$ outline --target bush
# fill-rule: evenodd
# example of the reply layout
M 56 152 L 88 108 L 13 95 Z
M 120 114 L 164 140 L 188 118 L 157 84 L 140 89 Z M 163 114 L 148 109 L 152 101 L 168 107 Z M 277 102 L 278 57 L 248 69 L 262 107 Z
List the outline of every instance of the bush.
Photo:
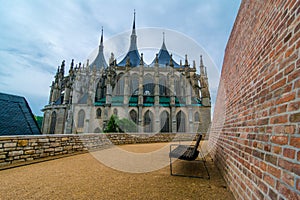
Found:
M 137 125 L 132 121 L 126 118 L 119 119 L 117 116 L 113 115 L 112 115 L 109 120 L 107 126 L 104 130 L 104 133 L 116 133 L 133 132 L 137 132 Z
M 37 123 L 40 129 L 42 128 L 43 117 L 41 116 L 34 116 Z
M 133 121 L 126 118 L 123 118 L 119 120 L 118 119 L 117 123 L 120 132 L 137 132 L 137 126 Z
M 119 128 L 116 122 L 116 120 L 118 117 L 114 115 L 111 116 L 106 128 L 104 129 L 104 133 L 114 133 L 119 132 Z

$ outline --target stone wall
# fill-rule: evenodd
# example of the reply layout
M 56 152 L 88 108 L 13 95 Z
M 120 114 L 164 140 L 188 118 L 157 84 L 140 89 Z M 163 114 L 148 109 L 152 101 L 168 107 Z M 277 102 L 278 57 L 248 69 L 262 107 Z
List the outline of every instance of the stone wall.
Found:
M 0 136 L 0 169 L 8 167 L 12 165 L 20 165 L 37 161 L 50 159 L 62 156 L 71 155 L 75 153 L 82 153 L 93 150 L 98 150 L 102 148 L 107 148 L 113 145 L 144 143 L 165 142 L 191 140 L 195 140 L 195 134 L 77 134 L 79 135 L 72 134 L 68 135 L 56 135 L 22 136 Z
M 237 199 L 300 199 L 300 136 L 299 132 L 300 124 L 300 36 L 300 1 L 294 0 L 284 1 L 274 0 L 270 1 L 252 0 L 243 0 L 231 34 L 226 49 L 212 127 L 210 134 L 210 143 L 216 163 L 221 170 L 227 183 Z

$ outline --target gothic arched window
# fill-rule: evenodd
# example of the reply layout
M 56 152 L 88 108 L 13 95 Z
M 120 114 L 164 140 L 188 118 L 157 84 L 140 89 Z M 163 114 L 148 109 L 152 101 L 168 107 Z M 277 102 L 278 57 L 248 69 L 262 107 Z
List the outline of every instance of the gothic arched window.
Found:
M 144 132 L 153 132 L 153 116 L 152 112 L 148 110 L 144 115 Z
M 130 117 L 132 121 L 136 124 L 138 123 L 138 119 L 137 112 L 135 110 L 131 110 L 129 114 L 130 114 Z
M 55 133 L 56 121 L 56 117 L 57 119 L 56 114 L 56 113 L 54 110 L 51 115 L 50 131 L 50 132 L 48 133 L 53 134 Z
M 125 74 L 121 73 L 117 76 L 117 81 L 115 91 L 116 89 L 115 94 L 118 95 L 124 95 L 124 77 L 123 75 Z
M 181 91 L 181 89 L 180 78 L 176 76 L 175 77 L 175 83 L 174 88 L 175 86 L 175 92 L 177 97 L 182 95 L 180 93 Z
M 180 81 L 181 87 L 180 85 L 181 93 L 182 98 L 183 97 L 189 93 L 191 91 L 187 91 L 187 85 L 188 81 L 187 81 L 186 77 L 182 76 L 180 77 Z
M 185 132 L 185 125 L 186 121 L 185 123 L 186 119 L 185 114 L 181 111 L 179 111 L 176 116 L 177 130 L 177 132 Z
M 194 121 L 196 122 L 200 122 L 200 117 L 198 112 L 196 112 L 194 116 Z
M 129 114 L 132 121 L 137 125 L 138 123 L 138 116 L 136 111 L 135 110 L 131 110 Z M 134 128 L 133 126 L 132 132 L 137 132 L 138 130 L 137 131 L 137 126 L 135 126 Z
M 115 108 L 114 107 L 113 114 L 116 116 L 118 116 L 118 110 Z
M 102 77 L 99 81 L 97 85 L 95 98 L 95 102 L 101 101 L 99 100 L 106 97 L 106 88 L 105 81 L 105 77 Z
M 143 86 L 144 84 L 143 94 L 148 95 L 149 95 L 153 96 L 154 94 L 154 81 L 151 75 L 149 74 L 148 74 L 144 77 Z
M 170 132 L 170 126 L 169 113 L 167 111 L 163 111 L 160 116 L 160 128 L 161 132 Z
M 81 109 L 78 113 L 78 120 L 77 127 L 79 128 L 83 128 L 84 126 L 85 114 L 84 110 Z
M 167 84 L 165 76 L 161 75 L 163 76 L 160 76 L 159 81 L 159 95 L 163 96 L 167 95 Z
M 101 108 L 98 108 L 96 111 L 96 118 L 101 118 L 101 114 L 102 114 Z
M 102 88 L 101 87 L 100 98 L 101 99 L 106 97 L 106 86 Z
M 98 126 L 94 131 L 94 133 L 101 133 L 101 130 Z
M 139 78 L 137 74 L 133 74 L 131 77 L 130 93 L 132 95 L 138 95 L 139 83 Z

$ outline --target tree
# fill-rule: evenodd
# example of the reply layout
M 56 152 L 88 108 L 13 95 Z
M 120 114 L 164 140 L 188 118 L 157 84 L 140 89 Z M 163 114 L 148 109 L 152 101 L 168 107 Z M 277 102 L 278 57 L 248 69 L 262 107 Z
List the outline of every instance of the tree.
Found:
M 41 116 L 34 116 L 37 123 L 40 129 L 41 129 L 42 125 L 43 117 Z
M 119 119 L 117 116 L 113 115 L 112 115 L 109 120 L 107 126 L 104 130 L 104 133 L 116 133 L 121 132 L 119 133 L 133 132 L 137 132 L 137 126 L 133 121 L 126 118 Z
M 115 133 L 119 132 L 119 128 L 116 122 L 117 120 L 117 116 L 113 115 L 111 116 L 106 128 L 104 129 L 104 133 Z

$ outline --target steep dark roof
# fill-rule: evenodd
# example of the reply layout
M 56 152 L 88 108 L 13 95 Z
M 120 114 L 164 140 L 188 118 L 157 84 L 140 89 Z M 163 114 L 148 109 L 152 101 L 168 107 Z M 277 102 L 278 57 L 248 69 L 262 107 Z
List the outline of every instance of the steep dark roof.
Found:
M 97 69 L 106 68 L 108 67 L 108 65 L 105 60 L 103 53 L 103 48 L 104 47 L 99 47 L 99 50 L 97 55 L 94 61 L 89 65 L 91 69 L 92 68 L 93 68 L 95 65 Z M 100 49 L 102 48 L 102 50 Z
M 136 49 L 132 51 L 129 51 L 123 59 L 118 65 L 121 66 L 125 66 L 128 58 L 130 59 L 130 66 L 135 67 L 139 65 L 140 63 L 141 58 L 140 57 L 139 53 L 137 49 Z
M 103 68 L 107 68 L 108 66 L 105 60 L 103 50 L 104 49 L 103 42 L 103 27 L 102 29 L 102 33 L 101 35 L 99 48 L 98 53 L 94 61 L 90 64 L 90 68 L 93 68 L 95 65 L 97 69 Z
M 12 95 L 1 93 L 0 94 L 0 135 L 34 135 L 41 134 L 40 130 L 36 121 L 35 120 L 31 110 L 25 98 L 23 97 Z

